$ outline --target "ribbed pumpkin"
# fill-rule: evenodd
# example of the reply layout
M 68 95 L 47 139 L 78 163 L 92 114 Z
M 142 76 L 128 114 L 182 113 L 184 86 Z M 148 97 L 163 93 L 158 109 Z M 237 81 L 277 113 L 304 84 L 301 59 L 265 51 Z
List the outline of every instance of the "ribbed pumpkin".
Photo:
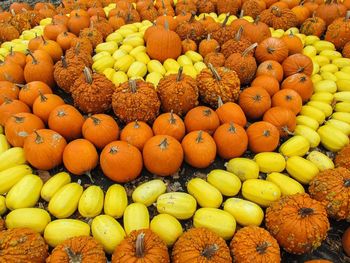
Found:
M 278 38 L 272 37 L 268 38 L 267 38 L 261 42 L 260 42 L 255 51 L 255 56 L 257 60 L 259 63 L 263 62 L 267 60 L 273 60 L 279 62 L 281 62 L 285 60 L 288 56 L 288 47 L 283 40 Z
M 308 76 L 312 76 L 311 75 L 313 71 L 313 65 L 312 61 L 308 56 L 301 54 L 294 54 L 285 59 L 282 64 L 283 69 L 284 73 L 284 76 L 287 77 L 297 73 L 303 73 Z
M 250 87 L 243 90 L 240 95 L 239 100 L 239 104 L 242 109 L 247 117 L 247 118 L 252 119 L 257 119 L 263 116 L 263 115 L 271 106 L 271 101 L 270 96 L 266 90 L 260 87 Z
M 249 126 L 247 130 L 246 130 L 248 138 L 249 145 L 249 149 L 255 153 L 266 152 L 270 152 L 274 151 L 277 147 L 279 143 L 279 138 L 280 138 L 278 129 L 272 124 L 268 122 L 262 121 L 258 121 L 260 122 L 256 122 Z
M 121 133 L 120 140 L 124 141 L 136 147 L 137 147 L 141 152 L 145 144 L 153 135 L 153 133 L 151 127 L 146 123 L 142 121 L 135 121 L 127 124 L 123 129 Z
M 293 132 L 296 126 L 296 117 L 293 111 L 283 107 L 280 107 L 276 106 L 278 107 L 273 107 L 266 111 L 263 117 L 263 121 L 269 122 L 278 128 L 280 133 L 280 137 L 286 137 Z

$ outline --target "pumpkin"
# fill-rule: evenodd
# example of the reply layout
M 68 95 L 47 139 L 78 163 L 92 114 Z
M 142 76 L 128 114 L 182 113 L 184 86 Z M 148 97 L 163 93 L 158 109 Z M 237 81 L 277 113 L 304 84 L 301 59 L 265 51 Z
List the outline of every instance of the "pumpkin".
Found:
M 294 35 L 292 31 L 290 31 L 290 33 L 286 35 L 282 36 L 282 38 L 281 38 L 285 43 L 287 46 L 289 51 L 288 54 L 291 55 L 298 53 L 302 53 L 304 47 L 302 42 L 299 37 Z
M 38 49 L 40 44 L 43 42 L 43 38 L 40 36 L 36 34 L 35 33 L 35 38 L 31 38 L 33 39 L 29 40 L 28 45 L 28 51 L 29 49 L 32 53 L 33 52 Z
M 338 167 L 342 167 L 346 168 L 350 170 L 350 164 L 349 157 L 350 149 L 350 145 L 346 145 L 348 146 L 343 147 L 337 154 L 335 158 L 335 166 Z
M 76 45 L 68 49 L 65 54 L 65 58 L 68 60 L 76 60 L 79 62 L 84 64 L 85 66 L 90 67 L 92 66 L 93 62 L 92 58 L 87 47 L 81 46 L 84 45 L 80 42 L 79 41 Z M 86 40 L 90 42 L 90 41 L 85 38 L 81 38 L 81 40 Z M 72 43 L 74 41 L 73 39 Z
M 242 11 L 244 12 L 245 16 L 249 16 L 255 19 L 256 17 L 260 15 L 260 13 L 266 9 L 266 5 L 265 1 L 261 0 L 247 0 L 243 2 L 241 10 Z
M 218 0 L 217 1 L 217 13 L 219 14 L 226 13 L 226 14 L 228 13 L 232 15 L 236 15 L 238 12 L 238 10 L 240 10 L 242 2 L 241 0 L 236 1 Z
M 41 129 L 35 131 L 28 136 L 24 142 L 23 147 L 26 159 L 32 166 L 38 169 L 45 170 L 49 170 L 61 164 L 62 162 L 62 157 L 64 149 L 66 146 L 66 141 L 61 135 L 56 132 L 52 130 L 46 129 Z
M 260 21 L 260 16 L 257 16 L 254 21 L 255 22 L 249 23 L 247 23 L 244 27 L 243 36 L 247 38 L 251 43 L 259 43 L 265 39 L 271 37 L 271 32 L 267 24 L 264 23 Z
M 285 60 L 288 56 L 288 47 L 283 40 L 278 38 L 272 37 L 270 37 L 260 42 L 255 51 L 255 56 L 258 62 L 260 63 L 269 60 L 273 60 L 279 62 L 281 62 Z
M 43 41 L 42 42 L 37 49 L 46 51 L 51 57 L 54 62 L 58 62 L 63 54 L 63 53 L 62 49 L 58 43 L 52 40 L 48 40 L 43 37 Z
M 223 67 L 225 63 L 225 58 L 224 54 L 220 53 L 219 50 L 219 45 L 216 50 L 207 54 L 204 58 L 204 63 L 208 65 L 210 64 L 215 67 Z
M 48 119 L 48 124 L 49 128 L 57 132 L 61 135 L 68 140 L 73 140 L 81 137 L 81 129 L 84 123 L 84 119 L 80 112 L 77 109 L 70 105 L 65 104 L 55 107 L 51 112 Z
M 246 226 L 237 231 L 232 240 L 230 244 L 230 249 L 233 256 L 234 262 L 241 263 L 245 263 L 254 262 L 258 263 L 267 262 L 274 262 L 276 263 L 281 262 L 280 249 L 278 244 L 275 238 L 271 236 L 269 232 L 262 228 L 257 226 Z
M 294 112 L 295 116 L 296 115 L 301 111 L 302 105 L 302 99 L 300 95 L 294 90 L 285 88 L 285 89 L 279 91 L 273 95 L 272 100 L 272 106 L 275 107 L 281 107 L 286 108 Z
M 84 260 L 85 261 L 89 261 L 97 263 L 103 263 L 107 260 L 101 244 L 92 237 L 88 236 L 78 236 L 67 239 L 55 247 L 46 261 L 48 263 L 59 263 L 80 261 Z
M 230 13 L 228 13 L 225 19 L 217 30 L 211 31 L 213 39 L 216 39 L 220 45 L 224 44 L 226 42 L 231 39 L 235 37 L 236 32 L 231 26 L 227 25 L 228 20 L 230 15 Z
M 128 123 L 123 129 L 120 136 L 120 140 L 124 141 L 136 147 L 137 147 L 141 152 L 146 142 L 153 136 L 153 132 L 150 126 L 146 123 L 142 121 L 137 121 L 136 119 L 136 121 Z
M 67 54 L 68 51 L 71 50 L 71 56 L 73 57 L 81 54 L 82 55 L 78 57 L 80 58 L 84 61 L 84 57 L 86 57 L 86 54 L 92 54 L 93 50 L 93 47 L 90 40 L 87 38 L 73 38 L 71 42 L 71 48 L 67 50 L 65 55 L 67 57 L 65 58 L 70 58 L 69 54 Z M 88 58 L 90 57 L 88 56 L 87 56 Z
M 14 114 L 25 112 L 29 113 L 30 112 L 30 108 L 24 103 L 22 101 L 5 98 L 5 100 L 0 106 L 0 125 L 3 126 L 4 126 L 7 120 Z
M 298 26 L 300 26 L 304 21 L 310 17 L 311 13 L 311 11 L 302 3 L 301 3 L 296 6 L 295 6 L 291 9 L 292 11 L 296 16 L 298 20 Z
M 13 147 L 22 147 L 26 138 L 30 134 L 36 130 L 45 128 L 44 124 L 40 118 L 33 114 L 24 112 L 22 113 L 18 113 L 13 115 L 6 121 L 5 126 L 5 132 L 7 140 Z
M 13 51 L 13 47 L 11 45 L 10 52 L 7 56 L 6 55 L 5 62 L 15 63 L 22 67 L 23 68 L 25 66 L 26 62 L 26 55 L 22 53 L 17 51 Z
M 19 32 L 16 28 L 8 23 L 0 23 L 0 41 L 3 42 L 10 41 L 14 39 L 16 39 L 20 37 L 20 33 Z
M 303 73 L 307 75 L 307 76 L 311 76 L 311 75 L 313 71 L 313 63 L 311 59 L 307 56 L 302 54 L 294 54 L 285 59 L 282 64 L 283 69 L 284 73 L 284 76 L 287 77 L 297 73 Z
M 182 73 L 183 69 L 184 68 L 180 67 L 177 74 L 172 74 L 162 78 L 158 84 L 157 89 L 157 93 L 161 102 L 161 107 L 164 112 L 168 112 L 172 111 L 176 114 L 180 116 L 184 115 L 191 109 L 198 105 L 198 90 L 196 82 L 193 78 L 187 75 Z
M 64 51 L 68 50 L 71 46 L 71 43 L 74 38 L 76 38 L 76 36 L 72 33 L 65 31 L 64 31 L 57 36 L 56 41 L 59 44 L 63 51 Z
M 0 81 L 0 105 L 5 102 L 5 99 L 12 99 L 10 100 L 18 99 L 19 89 L 14 83 L 7 81 Z
M 181 40 L 178 34 L 170 30 L 167 22 L 166 21 L 164 29 L 158 30 L 149 35 L 146 42 L 146 49 L 147 53 L 150 57 L 150 58 L 158 60 L 163 63 L 166 59 L 171 58 L 176 59 L 181 53 L 182 49 Z
M 197 1 L 197 8 L 199 13 L 208 13 L 208 14 L 212 12 L 215 12 L 216 8 L 216 7 L 214 2 L 209 0 L 204 0 L 206 1 Z
M 27 83 L 33 81 L 41 81 L 45 83 L 50 87 L 54 86 L 54 78 L 53 74 L 54 70 L 54 67 L 51 61 L 47 61 L 42 59 L 38 59 L 31 53 L 28 54 L 32 57 L 32 61 L 27 63 L 24 68 L 24 78 Z
M 257 69 L 256 76 L 267 75 L 271 76 L 275 78 L 280 82 L 283 80 L 283 68 L 281 64 L 276 61 L 272 60 L 266 60 L 259 65 Z
M 346 12 L 346 7 L 341 3 L 337 1 L 330 0 L 326 0 L 324 3 L 320 4 L 316 10 L 315 9 L 315 14 L 316 16 L 321 18 L 325 21 L 326 25 L 327 26 L 328 26 L 337 18 L 345 16 Z
M 325 21 L 322 18 L 314 16 L 313 17 L 306 19 L 302 24 L 300 28 L 300 32 L 303 34 L 308 35 L 314 35 L 320 37 L 323 35 L 326 30 L 326 25 Z
M 50 87 L 45 83 L 41 81 L 31 81 L 33 82 L 29 82 L 25 85 L 16 84 L 21 88 L 19 94 L 19 100 L 20 100 L 25 103 L 31 108 L 33 104 L 37 97 L 41 94 L 52 94 L 52 91 Z
M 202 130 L 209 133 L 209 134 L 213 134 L 217 128 L 220 124 L 220 121 L 218 115 L 211 108 L 204 106 L 197 106 L 188 112 L 185 117 L 184 121 L 187 133 L 188 132 Z
M 274 77 L 267 75 L 262 75 L 258 76 L 252 81 L 251 86 L 256 86 L 264 88 L 269 94 L 271 96 L 272 96 L 279 91 L 280 86 L 278 81 Z
M 315 176 L 310 183 L 309 188 L 309 193 L 312 198 L 317 200 L 323 204 L 326 209 L 329 216 L 337 220 L 350 219 L 350 212 L 347 200 L 349 199 L 350 191 L 350 171 L 343 167 L 339 167 L 334 169 L 329 169 L 322 171 Z
M 212 231 L 206 228 L 191 228 L 186 232 L 178 239 L 174 245 L 172 252 L 172 262 L 177 263 L 197 262 L 220 263 L 231 263 L 232 261 L 229 249 L 226 243 L 223 238 L 222 238 Z
M 263 115 L 271 106 L 271 100 L 269 95 L 267 91 L 264 89 L 260 87 L 254 86 L 256 87 L 249 87 L 243 90 L 240 95 L 239 98 L 239 104 L 242 109 L 247 117 L 247 118 L 252 119 L 257 119 L 263 116 Z
M 104 175 L 110 179 L 116 182 L 121 183 L 128 182 L 133 180 L 139 176 L 142 170 L 143 164 L 141 152 L 134 146 L 126 142 L 122 141 L 115 141 L 106 145 L 103 149 L 100 155 L 100 165 Z
M 89 68 L 85 67 L 81 76 L 75 81 L 73 86 L 71 86 L 72 97 L 74 101 L 74 105 L 82 111 L 82 112 L 95 114 L 105 112 L 111 108 L 112 98 L 115 89 L 115 85 L 108 79 L 102 74 L 96 73 L 91 73 Z
M 52 64 L 53 65 L 54 65 L 53 61 L 51 57 L 46 51 L 42 50 L 37 50 L 33 51 L 27 50 L 28 54 L 27 56 L 26 59 L 26 63 L 32 63 L 33 61 L 33 57 L 40 61 L 44 61 Z M 32 54 L 32 56 L 30 55 L 29 54 Z
M 240 93 L 240 81 L 235 71 L 227 69 L 222 67 L 218 68 L 213 68 L 215 67 L 208 63 L 208 68 L 203 69 L 198 75 L 196 79 L 201 100 L 206 103 L 214 107 L 217 106 L 218 97 L 220 97 L 223 102 L 237 101 Z
M 241 53 L 234 53 L 232 54 L 226 59 L 225 66 L 226 67 L 236 72 L 240 81 L 241 84 L 246 85 L 250 83 L 254 77 L 257 69 L 257 64 L 255 58 L 249 54 L 257 45 L 257 43 L 251 45 L 245 50 Z
M 234 38 L 227 41 L 221 46 L 221 51 L 224 55 L 226 59 L 227 58 L 233 53 L 241 53 L 243 52 L 252 44 L 251 41 L 246 38 L 247 37 L 242 37 L 243 31 L 243 26 L 241 26 L 236 33 Z M 249 53 L 253 53 L 251 49 Z
M 349 33 L 350 31 L 350 19 L 349 21 L 350 15 L 350 11 L 347 11 L 346 16 L 335 19 L 327 28 L 326 34 L 324 39 L 333 43 L 337 49 L 343 49 L 344 45 L 348 42 L 350 41 Z
M 0 260 L 4 262 L 44 262 L 48 255 L 48 247 L 43 238 L 40 234 L 28 228 L 15 228 L 2 231 L 0 231 L 0 240 L 2 241 L 0 247 L 1 251 Z
M 45 95 L 40 93 L 38 97 L 35 100 L 32 106 L 33 113 L 40 118 L 43 122 L 47 123 L 50 114 L 52 110 L 58 106 L 65 104 L 62 98 L 57 95 L 53 94 L 47 94 Z
M 294 112 L 287 108 L 276 106 L 278 107 L 273 107 L 268 110 L 264 113 L 263 120 L 272 124 L 278 128 L 280 133 L 280 137 L 286 137 L 293 132 L 296 126 L 296 117 L 294 113 Z
M 268 122 L 264 121 L 260 121 L 254 123 L 248 127 L 246 131 L 248 138 L 249 145 L 249 149 L 255 153 L 266 152 L 273 152 L 277 147 L 279 143 L 279 139 L 280 137 L 278 129 L 272 124 Z
M 182 0 L 180 2 L 179 0 L 177 4 L 176 5 L 176 15 L 178 15 L 182 13 L 186 13 L 195 14 L 197 13 L 197 7 L 193 0 Z M 159 11 L 159 10 L 163 11 L 161 8 L 157 10 Z M 167 13 L 169 14 L 167 15 L 173 15 L 171 14 Z M 166 10 L 169 9 L 168 7 Z
M 244 113 L 242 109 L 238 104 L 231 102 L 223 103 L 221 99 L 222 98 L 219 98 L 218 103 L 218 107 L 216 110 L 216 112 L 220 121 L 220 124 L 227 123 L 235 123 L 243 127 L 246 125 L 247 121 Z
M 148 5 L 150 6 L 146 9 L 140 11 L 139 13 L 142 21 L 145 20 L 153 21 L 157 19 L 158 15 L 158 12 L 156 8 L 151 4 Z M 112 24 L 112 26 L 115 31 L 115 28 Z M 110 21 L 109 19 L 109 23 L 111 23 Z
M 73 16 L 72 13 L 68 21 L 67 26 L 70 32 L 71 32 L 77 36 L 79 35 L 80 31 L 84 29 L 84 28 L 88 28 L 90 24 L 90 21 L 88 16 L 82 16 L 77 13 L 76 12 Z
M 44 37 L 49 40 L 53 40 L 56 41 L 57 37 L 60 33 L 66 32 L 68 30 L 66 26 L 64 24 L 60 23 L 56 24 L 53 23 L 49 24 L 44 27 L 43 34 Z
M 304 102 L 308 101 L 311 97 L 313 93 L 313 85 L 312 81 L 310 77 L 302 73 L 298 73 L 291 75 L 284 80 L 281 85 L 281 89 L 291 89 L 295 91 L 299 94 L 302 99 L 303 103 Z
M 52 23 L 58 24 L 59 23 L 63 23 L 61 24 L 67 25 L 69 18 L 69 17 L 62 13 L 59 13 L 53 17 L 52 18 Z
M 230 159 L 241 156 L 247 150 L 248 144 L 248 138 L 246 133 L 243 127 L 232 122 L 230 123 L 225 123 L 218 127 L 215 132 L 213 136 L 217 147 L 217 151 L 219 156 L 224 159 Z
M 103 36 L 101 32 L 96 29 L 97 28 L 91 27 L 93 28 L 86 28 L 80 31 L 79 37 L 81 38 L 85 38 L 89 39 L 94 49 L 97 45 L 103 42 Z
M 178 21 L 172 16 L 171 16 L 164 14 L 165 15 L 158 16 L 155 20 L 156 25 L 160 26 L 165 27 L 165 25 L 167 21 L 170 30 L 176 30 L 177 24 L 178 26 Z
M 122 26 L 125 25 L 125 20 L 123 18 L 116 15 L 112 16 L 109 16 L 109 17 L 108 21 L 111 26 L 112 26 L 113 30 L 117 30 L 118 29 Z M 141 15 L 142 17 L 142 12 Z
M 112 263 L 121 263 L 125 262 L 130 261 L 137 263 L 145 262 L 158 262 L 169 263 L 170 261 L 167 247 L 164 241 L 150 229 L 141 229 L 139 230 L 135 230 L 130 233 L 116 248 L 112 256 Z
M 219 44 L 216 40 L 211 38 L 211 34 L 208 34 L 207 38 L 202 40 L 199 45 L 199 49 L 198 50 L 202 57 L 207 57 L 205 56 L 212 52 L 213 52 L 218 49 Z
M 25 81 L 25 77 L 24 72 L 21 66 L 16 63 L 8 61 L 4 62 L 1 62 L 0 60 L 0 81 L 9 81 L 14 83 L 23 84 Z M 27 79 L 26 82 L 28 82 Z
M 207 168 L 210 164 L 214 162 L 216 155 L 216 145 L 214 140 L 207 132 L 199 131 L 192 131 L 186 135 L 183 139 L 181 143 L 184 153 L 184 157 L 185 161 L 193 167 L 198 168 Z
M 185 125 L 183 121 L 178 115 L 173 113 L 173 111 L 169 112 L 171 113 L 164 113 L 158 116 L 154 122 L 152 128 L 154 135 L 168 135 L 173 137 L 179 141 L 183 140 L 182 139 L 185 135 Z
M 109 143 L 118 139 L 119 135 L 119 127 L 117 123 L 111 116 L 104 114 L 96 114 L 88 117 L 84 122 L 82 129 L 82 133 L 83 137 L 95 145 L 98 149 L 102 149 Z
M 182 54 L 184 54 L 188 51 L 195 51 L 197 50 L 197 46 L 196 42 L 191 39 L 187 38 L 181 42 L 182 46 Z
M 266 212 L 265 223 L 267 229 L 271 234 L 286 251 L 290 253 L 297 254 L 307 253 L 320 246 L 322 241 L 326 238 L 329 227 L 329 223 L 325 207 L 319 202 L 309 197 L 309 195 L 304 193 L 280 197 L 279 201 L 273 202 L 271 206 L 267 208 Z M 290 227 L 291 221 L 293 225 L 297 225 L 300 227 Z
M 349 42 L 345 44 L 343 49 L 342 52 L 343 57 L 350 58 L 350 40 Z
M 101 18 L 98 14 L 96 17 L 96 20 L 92 19 L 95 17 L 93 15 L 90 19 L 90 23 L 94 29 L 95 29 L 101 33 L 103 37 L 103 39 L 107 38 L 108 35 L 114 32 L 112 25 L 111 26 L 105 18 Z M 126 22 L 132 22 L 130 21 L 139 22 L 140 20 L 140 18 L 138 13 L 133 10 L 129 10 L 126 18 Z M 93 45 L 95 44 L 93 43 L 92 43 Z
M 292 27 L 296 27 L 297 26 L 299 22 L 297 16 L 288 8 L 281 8 L 277 6 L 273 6 L 261 12 L 260 17 L 261 21 L 265 23 L 269 26 L 275 28 L 286 30 Z

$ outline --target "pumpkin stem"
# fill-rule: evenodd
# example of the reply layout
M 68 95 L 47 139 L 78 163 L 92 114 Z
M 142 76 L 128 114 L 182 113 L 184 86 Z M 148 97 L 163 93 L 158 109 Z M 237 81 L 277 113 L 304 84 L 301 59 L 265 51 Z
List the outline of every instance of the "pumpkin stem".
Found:
M 73 252 L 71 248 L 67 247 L 64 248 L 64 249 L 66 253 L 67 254 L 69 259 L 69 263 L 81 263 L 82 261 L 82 255 L 81 253 L 77 253 Z
M 213 244 L 208 246 L 201 252 L 201 255 L 208 259 L 209 261 L 212 258 L 219 249 L 219 246 L 217 244 Z
M 300 208 L 298 212 L 301 217 L 304 218 L 308 216 L 313 214 L 314 212 L 315 211 L 311 208 L 301 207 L 303 208 Z
M 44 142 L 43 138 L 41 137 L 37 131 L 34 131 L 35 135 L 36 135 L 35 142 L 36 144 L 40 144 Z
M 164 138 L 163 142 L 162 140 L 161 143 L 158 145 L 162 151 L 164 150 L 168 150 L 167 149 L 169 145 L 168 140 L 167 142 L 167 138 Z
M 211 109 L 207 109 L 203 110 L 203 115 L 207 117 L 211 115 L 212 111 L 211 113 Z
M 88 67 L 84 67 L 83 71 L 86 82 L 91 85 L 93 81 L 92 75 Z
M 129 87 L 132 93 L 136 93 L 137 92 L 137 88 L 136 81 L 132 79 L 130 79 L 128 83 L 129 83 Z
M 225 27 L 227 23 L 230 16 L 230 12 L 229 11 L 226 15 L 226 16 L 221 26 L 224 27 Z
M 350 11 L 349 9 L 346 13 L 345 19 L 346 23 L 350 18 Z
M 38 64 L 38 60 L 35 58 L 32 52 L 27 53 L 32 57 L 32 64 Z
M 176 122 L 176 120 L 174 116 L 173 110 L 171 110 L 170 115 L 169 123 L 171 124 L 175 124 Z
M 13 115 L 14 118 L 16 123 L 23 123 L 25 119 L 24 117 L 20 117 L 15 115 Z
M 239 15 L 239 18 L 243 18 L 244 14 L 244 10 L 242 8 Z
M 118 147 L 114 146 L 113 145 L 110 149 L 109 153 L 111 154 L 115 154 L 118 153 L 119 149 Z
M 176 81 L 177 82 L 181 81 L 183 69 L 182 65 L 181 67 L 180 65 L 177 76 Z
M 350 187 L 350 179 L 345 179 L 344 182 L 344 186 L 346 187 Z
M 258 43 L 255 43 L 253 44 L 247 48 L 247 49 L 243 51 L 242 56 L 242 57 L 246 57 L 250 52 L 258 46 Z
M 40 101 L 43 102 L 47 101 L 47 97 L 40 91 L 42 90 L 39 90 Z
M 253 23 L 256 25 L 258 24 L 260 20 L 260 16 L 258 15 L 255 19 Z
M 203 132 L 201 129 L 199 132 L 198 130 L 198 135 L 196 139 L 196 143 L 200 143 L 203 142 L 203 135 L 202 137 Z
M 271 13 L 276 16 L 279 17 L 283 16 L 282 15 L 282 13 L 279 7 L 275 6 L 274 5 L 271 9 Z
M 265 242 L 262 243 L 257 245 L 256 247 L 256 251 L 261 255 L 261 254 L 265 254 L 267 249 L 270 245 L 269 243 L 265 241 Z
M 221 81 L 222 78 L 221 77 L 218 73 L 217 71 L 211 63 L 208 63 L 208 66 L 213 75 L 217 81 Z
M 44 46 L 45 44 L 46 46 L 47 42 L 43 35 L 41 36 Z
M 82 43 L 78 42 L 75 47 L 74 50 L 75 55 L 79 55 L 80 51 L 81 44 Z
M 145 232 L 144 234 L 143 232 L 139 234 L 136 239 L 136 243 L 135 245 L 136 249 L 136 253 L 135 253 L 137 258 L 143 258 L 145 253 Z
M 101 120 L 96 117 L 92 116 L 90 116 L 91 120 L 92 118 L 93 124 L 97 126 L 97 125 L 101 124 Z
M 191 23 L 193 22 L 195 18 L 196 12 L 191 12 L 191 16 L 188 22 Z
M 65 68 L 65 70 L 68 66 L 67 62 L 65 58 L 65 56 L 61 56 L 61 60 L 63 68 Z
M 243 26 L 240 26 L 236 34 L 235 35 L 234 39 L 236 40 L 234 41 L 240 41 L 241 39 L 241 38 L 243 31 Z
M 222 105 L 223 106 L 224 103 L 223 102 L 221 96 L 218 96 L 218 107 L 219 109 Z
M 12 56 L 14 55 L 13 48 L 13 46 L 10 47 L 10 51 L 9 55 Z
M 265 137 L 269 137 L 270 135 L 270 131 L 268 130 L 264 130 L 263 133 L 264 138 Z
M 95 182 L 92 177 L 91 172 L 92 171 L 89 171 L 85 172 L 85 174 L 89 179 L 92 184 L 96 183 Z
M 26 87 L 26 85 L 24 84 L 16 84 L 14 85 L 21 89 L 25 89 Z
M 12 103 L 13 100 L 11 98 L 5 97 L 4 98 L 4 104 L 8 104 Z
M 135 120 L 134 128 L 136 129 L 140 128 L 140 124 L 139 124 L 138 120 Z
M 228 125 L 230 125 L 228 131 L 232 133 L 236 133 L 236 129 L 233 123 L 232 122 Z

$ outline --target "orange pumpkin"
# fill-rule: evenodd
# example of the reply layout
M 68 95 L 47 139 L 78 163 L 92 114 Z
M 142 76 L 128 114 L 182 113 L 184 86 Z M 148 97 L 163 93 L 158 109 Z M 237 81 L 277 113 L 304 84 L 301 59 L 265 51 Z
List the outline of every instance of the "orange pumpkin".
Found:
M 295 90 L 286 88 L 277 92 L 272 98 L 272 106 L 275 107 L 277 106 L 286 108 L 294 112 L 295 116 L 296 115 L 301 111 L 302 105 L 302 99 L 301 97 Z
M 243 127 L 245 126 L 247 122 L 246 117 L 242 109 L 238 104 L 231 102 L 227 102 L 223 104 L 222 100 L 219 97 L 218 107 L 216 110 L 216 112 L 220 121 L 220 124 L 227 123 L 235 123 Z
M 257 119 L 263 116 L 263 115 L 271 106 L 271 100 L 268 92 L 264 89 L 260 87 L 249 87 L 245 89 L 244 89 L 240 95 L 239 100 L 239 104 L 242 109 L 247 117 L 247 118 L 252 119 Z
M 281 89 L 291 89 L 295 91 L 299 94 L 302 99 L 303 103 L 309 100 L 313 93 L 313 85 L 312 81 L 309 76 L 306 75 L 302 73 L 298 73 L 288 77 L 283 81 L 281 85 Z
M 55 42 L 59 34 L 67 31 L 68 30 L 66 26 L 67 25 L 65 25 L 61 23 L 56 24 L 52 23 L 47 25 L 44 27 L 44 37 L 49 40 L 54 40 Z
M 319 17 L 313 16 L 313 17 L 306 19 L 302 25 L 301 24 L 300 31 L 301 33 L 309 36 L 310 35 L 314 35 L 320 37 L 321 37 L 326 30 L 326 23 L 323 19 Z
M 12 46 L 10 49 L 10 53 L 5 57 L 5 62 L 8 62 L 15 63 L 22 67 L 23 68 L 25 66 L 26 62 L 26 55 L 22 53 L 17 51 L 13 51 L 13 50 Z
M 84 29 L 85 28 L 89 27 L 90 23 L 89 16 L 81 15 L 80 15 L 77 13 L 73 14 L 71 14 L 67 24 L 67 26 L 70 32 L 71 32 L 77 36 L 79 35 L 80 31 Z
M 19 93 L 19 100 L 20 100 L 25 103 L 29 106 L 32 107 L 34 102 L 39 95 L 42 94 L 52 94 L 52 91 L 50 87 L 45 83 L 41 81 L 31 81 L 33 82 L 29 82 L 25 85 L 20 85 L 18 86 L 22 88 L 21 89 Z
M 127 124 L 123 129 L 121 133 L 120 140 L 124 141 L 136 147 L 137 147 L 141 152 L 146 142 L 153 136 L 153 132 L 150 126 L 146 123 L 142 121 L 135 121 Z
M 36 60 L 40 61 L 44 61 L 53 65 L 54 64 L 52 59 L 50 55 L 45 51 L 44 50 L 40 50 L 36 49 L 38 50 L 32 51 L 34 52 L 28 51 L 28 54 L 26 58 L 26 64 L 34 62 L 33 61 L 33 57 L 35 57 Z
M 0 81 L 9 81 L 15 83 L 22 84 L 25 82 L 25 78 L 23 70 L 21 66 L 16 63 L 10 61 L 2 62 L 0 60 Z
M 246 130 L 248 138 L 249 145 L 249 149 L 255 153 L 266 152 L 273 152 L 277 147 L 278 146 L 280 137 L 278 129 L 272 124 L 268 122 L 262 121 L 258 121 L 260 122 L 256 122 L 249 126 L 247 130 Z
M 272 96 L 277 92 L 279 91 L 280 87 L 279 83 L 277 79 L 271 76 L 267 75 L 262 75 L 258 76 L 252 81 L 251 86 L 257 86 L 263 88 L 268 92 L 270 96 Z
M 271 76 L 275 78 L 280 82 L 283 80 L 283 68 L 281 64 L 276 61 L 272 60 L 268 60 L 263 62 L 258 66 L 256 74 L 257 77 L 262 75 L 266 75 Z
M 41 120 L 47 123 L 50 114 L 52 110 L 58 106 L 65 104 L 65 103 L 61 97 L 57 95 L 53 94 L 49 94 L 43 95 L 45 94 L 40 94 L 35 100 L 32 106 L 33 113 L 37 116 L 41 118 Z
M 41 59 L 40 60 L 31 53 L 28 54 L 32 57 L 32 61 L 27 63 L 24 69 L 24 76 L 25 80 L 27 83 L 33 81 L 41 81 L 45 83 L 50 87 L 54 86 L 54 78 L 53 74 L 54 70 L 54 67 L 51 61 L 48 61 Z
M 52 40 L 46 40 L 44 37 L 42 42 L 37 49 L 46 51 L 51 57 L 54 62 L 56 62 L 60 60 L 63 53 L 62 49 L 58 43 Z
M 274 60 L 278 62 L 281 62 L 285 60 L 288 56 L 288 47 L 283 40 L 278 38 L 272 37 L 266 39 L 259 43 L 259 44 L 255 51 L 255 56 L 257 60 L 259 63 L 263 62 L 267 60 Z
M 168 135 L 173 137 L 179 141 L 183 140 L 182 139 L 185 135 L 185 125 L 182 119 L 176 114 L 175 115 L 172 111 L 169 113 L 164 113 L 158 116 L 154 122 L 152 128 L 154 135 Z
M 0 125 L 4 126 L 7 120 L 14 114 L 25 112 L 31 113 L 30 112 L 30 108 L 24 103 L 22 101 L 5 98 L 5 100 L 0 106 Z
M 208 132 L 209 134 L 213 134 L 218 126 L 220 125 L 220 121 L 218 115 L 211 108 L 204 106 L 197 106 L 189 111 L 186 115 L 184 121 L 187 133 L 188 132 L 199 130 L 202 130 Z
M 0 105 L 5 102 L 5 98 L 13 100 L 16 99 L 18 99 L 19 89 L 14 83 L 7 81 L 0 81 Z
M 263 121 L 269 122 L 278 128 L 280 133 L 280 137 L 286 137 L 293 132 L 296 126 L 296 117 L 293 111 L 289 110 L 288 108 L 280 107 L 276 106 L 278 107 L 273 107 L 266 111 L 263 117 Z
M 57 37 L 56 41 L 64 51 L 68 50 L 71 46 L 71 43 L 74 38 L 76 38 L 76 36 L 72 33 L 65 31 L 61 33 L 57 36 Z
M 302 51 L 304 46 L 302 42 L 299 37 L 295 36 L 291 30 L 290 34 L 285 35 L 280 38 L 284 41 L 288 48 L 288 54 L 291 55 L 298 53 L 302 53 Z
M 282 64 L 283 69 L 284 73 L 284 77 L 287 77 L 297 73 L 303 73 L 307 75 L 307 76 L 311 76 L 311 75 L 313 71 L 313 65 L 312 61 L 308 56 L 301 54 L 294 54 L 285 59 Z

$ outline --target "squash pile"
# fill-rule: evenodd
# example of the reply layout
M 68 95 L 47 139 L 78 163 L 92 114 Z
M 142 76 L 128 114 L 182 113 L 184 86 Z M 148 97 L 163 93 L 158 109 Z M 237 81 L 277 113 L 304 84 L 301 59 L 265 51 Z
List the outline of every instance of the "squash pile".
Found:
M 51 262 L 106 262 L 106 256 L 113 262 L 239 262 L 281 262 L 281 250 L 298 255 L 309 253 L 318 248 L 327 237 L 331 220 L 350 220 L 349 200 L 350 196 L 350 10 L 350 2 L 327 1 L 251 0 L 240 1 L 148 0 L 129 1 L 121 0 L 64 0 L 58 8 L 49 3 L 37 3 L 33 8 L 25 3 L 13 3 L 8 11 L 0 12 L 0 216 L 0 261 Z M 185 189 L 173 190 L 166 182 L 184 176 L 184 163 L 198 170 L 198 174 L 188 176 Z M 131 193 L 123 184 L 142 178 L 144 169 L 155 176 L 138 184 Z M 110 184 L 103 190 L 95 173 L 99 168 Z M 349 256 L 349 235 L 347 230 L 343 238 L 344 251 Z M 222 168 L 213 165 L 218 158 L 227 161 Z M 90 185 L 82 185 L 81 176 L 89 177 Z

